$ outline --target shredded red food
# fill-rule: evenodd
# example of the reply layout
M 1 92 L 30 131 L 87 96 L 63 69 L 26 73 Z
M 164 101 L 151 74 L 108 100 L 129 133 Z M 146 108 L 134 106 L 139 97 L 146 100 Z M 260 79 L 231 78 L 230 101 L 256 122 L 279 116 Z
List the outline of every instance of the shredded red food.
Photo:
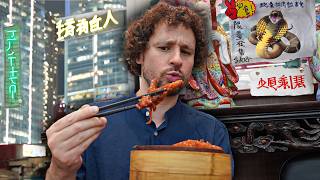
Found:
M 148 121 L 147 120 L 147 124 L 150 124 L 152 121 L 152 112 L 156 110 L 156 105 L 157 105 L 169 94 L 178 90 L 178 89 L 183 87 L 183 80 L 178 80 L 174 82 L 166 84 L 158 88 L 157 86 L 158 82 L 158 80 L 154 79 L 153 81 L 152 79 L 150 86 L 148 90 L 148 93 L 151 93 L 162 89 L 166 90 L 162 93 L 158 95 L 152 96 L 144 96 L 141 98 L 140 99 L 136 106 L 138 109 L 142 109 L 148 107 L 150 112 L 149 117 L 150 117 Z
M 200 140 L 187 140 L 174 144 L 173 145 L 173 146 L 178 147 L 189 147 L 200 148 L 204 148 L 218 150 L 224 151 L 223 150 L 221 147 L 214 145 L 213 145 L 208 142 L 206 142 L 202 140 L 198 141 Z

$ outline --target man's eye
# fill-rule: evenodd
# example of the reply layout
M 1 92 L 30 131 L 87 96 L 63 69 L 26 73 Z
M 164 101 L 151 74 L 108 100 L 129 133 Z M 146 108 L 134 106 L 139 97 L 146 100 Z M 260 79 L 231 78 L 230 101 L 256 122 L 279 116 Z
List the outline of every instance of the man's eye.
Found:
M 157 47 L 163 51 L 168 51 L 170 49 L 167 47 Z
M 186 55 L 191 55 L 191 52 L 184 50 L 183 50 L 180 52 Z

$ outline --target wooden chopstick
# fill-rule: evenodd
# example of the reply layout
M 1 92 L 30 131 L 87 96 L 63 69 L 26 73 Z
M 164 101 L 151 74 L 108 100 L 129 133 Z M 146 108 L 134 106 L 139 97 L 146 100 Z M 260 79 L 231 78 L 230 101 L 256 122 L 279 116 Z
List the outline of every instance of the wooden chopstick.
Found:
M 130 98 L 120 101 L 113 103 L 103 106 L 99 107 L 99 111 L 112 108 L 116 106 L 117 106 L 131 102 L 139 99 L 143 97 L 144 96 L 152 96 L 156 95 L 165 91 L 165 89 L 160 89 L 160 90 L 149 93 L 139 96 Z
M 102 110 L 104 110 L 109 109 L 114 107 L 120 105 L 137 100 L 143 97 L 144 96 L 153 96 L 163 92 L 167 90 L 164 89 L 160 89 L 160 90 L 149 93 L 139 96 L 130 98 L 120 101 L 103 106 L 99 107 L 99 111 L 98 114 L 95 115 L 95 117 L 102 117 L 113 114 L 119 112 L 135 108 L 136 106 L 136 104 L 122 107 L 116 109 L 112 109 L 108 111 L 104 111 Z M 67 108 L 64 110 L 65 114 L 66 115 L 75 111 L 68 108 Z
M 116 106 L 117 106 L 140 99 L 141 98 L 144 96 L 153 96 L 163 92 L 167 90 L 163 89 L 160 89 L 160 90 L 145 94 L 140 96 L 134 97 L 120 101 L 114 103 L 99 107 L 99 113 L 94 116 L 97 117 L 102 117 L 116 113 L 123 111 L 125 111 L 131 109 L 136 108 L 136 104 L 122 107 L 116 109 L 112 109 L 108 111 L 102 112 L 100 111 L 112 108 Z
M 116 113 L 123 111 L 125 111 L 131 109 L 136 108 L 136 104 L 133 105 L 131 105 L 122 107 L 115 109 L 114 109 L 107 111 L 104 112 L 100 112 L 94 116 L 97 117 L 102 117 Z

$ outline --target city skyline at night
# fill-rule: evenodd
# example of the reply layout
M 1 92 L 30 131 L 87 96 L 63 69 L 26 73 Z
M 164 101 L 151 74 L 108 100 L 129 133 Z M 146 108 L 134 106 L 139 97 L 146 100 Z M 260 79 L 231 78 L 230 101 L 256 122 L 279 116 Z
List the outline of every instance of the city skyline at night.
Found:
M 44 1 L 13 1 L 0 2 L 1 14 L 3 20 L 1 23 L 1 28 L 13 25 L 19 26 L 21 32 L 20 35 L 20 47 L 18 50 L 21 55 L 21 66 L 20 71 L 16 72 L 21 77 L 19 81 L 21 84 L 21 97 L 19 105 L 11 108 L 7 105 L 3 98 L 1 98 L 0 102 L 2 113 L 0 121 L 0 143 L 41 143 L 40 135 L 42 131 L 42 125 L 44 110 L 44 104 L 43 100 L 44 90 L 44 75 L 43 77 L 45 56 L 44 23 L 45 16 Z M 0 76 L 3 80 L 5 70 L 2 62 L 0 65 Z M 3 47 L 4 39 L 1 38 L 1 46 L 0 56 L 3 57 Z M 4 84 L 1 82 L 1 97 L 2 97 L 5 92 Z M 1 30 L 1 36 L 2 38 L 3 31 Z
M 41 143 L 41 134 L 47 124 L 54 120 L 57 106 L 61 103 L 65 103 L 70 107 L 78 107 L 83 104 L 126 96 L 134 92 L 136 80 L 127 70 L 122 55 L 123 50 L 124 32 L 129 22 L 139 15 L 141 11 L 150 6 L 150 0 L 140 0 L 128 1 L 124 0 L 68 1 L 46 1 L 42 0 L 24 1 L 13 0 L 6 2 L 0 2 L 1 15 L 1 43 L 0 54 L 3 58 L 4 53 L 3 49 L 2 28 L 10 22 L 20 25 L 21 29 L 20 51 L 21 55 L 21 87 L 21 105 L 13 108 L 8 108 L 4 100 L 4 84 L 0 84 L 0 144 L 34 144 Z M 70 38 L 62 42 L 57 41 L 57 31 L 56 24 L 59 20 L 71 17 L 83 16 L 85 14 L 93 14 L 100 11 L 110 13 L 117 19 L 111 19 L 106 30 L 81 37 Z M 0 77 L 3 81 L 5 70 L 3 64 L 0 64 Z

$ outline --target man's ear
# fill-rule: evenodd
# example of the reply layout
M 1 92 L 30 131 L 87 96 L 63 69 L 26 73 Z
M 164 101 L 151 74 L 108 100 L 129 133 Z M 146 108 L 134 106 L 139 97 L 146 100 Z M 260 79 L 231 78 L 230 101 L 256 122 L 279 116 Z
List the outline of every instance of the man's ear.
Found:
M 144 57 L 142 53 L 141 53 L 139 57 L 136 61 L 136 63 L 141 65 L 142 63 L 143 65 Z

